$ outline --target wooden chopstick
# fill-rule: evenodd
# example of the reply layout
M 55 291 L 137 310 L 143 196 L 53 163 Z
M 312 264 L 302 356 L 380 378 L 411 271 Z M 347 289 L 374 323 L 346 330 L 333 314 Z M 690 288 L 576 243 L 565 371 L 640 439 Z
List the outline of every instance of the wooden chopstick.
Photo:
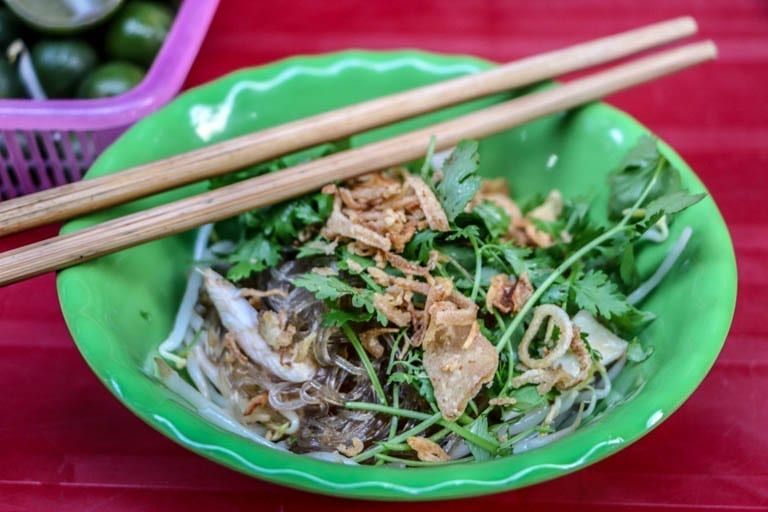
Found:
M 160 161 L 150 163 L 101 177 L 82 181 L 0 203 L 0 236 L 65 219 L 222 174 L 304 148 L 337 139 L 423 113 L 611 61 L 694 34 L 698 28 L 691 17 L 682 17 L 513 62 L 482 73 L 462 77 L 392 95 L 263 130 Z
M 253 178 L 198 195 L 129 215 L 69 234 L 46 240 L 0 254 L 0 286 L 5 285 L 43 273 L 63 268 L 132 246 L 178 233 L 315 190 L 327 183 L 345 179 L 419 158 L 425 154 L 431 137 L 436 136 L 436 149 L 445 149 L 466 138 L 480 138 L 545 115 L 564 110 L 713 58 L 717 53 L 714 43 L 708 41 L 688 45 L 640 59 L 570 82 L 565 85 L 515 99 L 413 132 L 339 153 L 278 172 Z

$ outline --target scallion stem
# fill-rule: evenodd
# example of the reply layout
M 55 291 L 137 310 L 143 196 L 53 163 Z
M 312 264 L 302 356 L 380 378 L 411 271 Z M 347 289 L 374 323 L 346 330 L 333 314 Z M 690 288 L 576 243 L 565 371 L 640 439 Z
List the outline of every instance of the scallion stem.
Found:
M 499 446 L 497 442 L 478 436 L 456 422 L 448 421 L 443 419 L 440 413 L 436 413 L 438 417 L 437 423 L 443 427 L 448 429 L 470 442 L 494 454 Z M 360 402 L 346 402 L 345 408 L 356 410 L 366 410 L 415 419 L 426 420 L 433 417 L 427 414 L 405 409 L 397 408 L 370 403 Z
M 409 437 L 417 435 L 429 428 L 441 419 L 441 413 L 436 413 L 430 416 L 428 414 L 426 419 L 410 429 L 408 429 L 386 443 L 381 443 L 353 457 L 353 461 L 361 462 L 366 460 L 387 449 L 386 444 L 391 443 L 397 444 L 405 442 Z M 363 407 L 356 407 L 356 405 L 373 406 L 377 406 L 377 404 L 370 404 L 355 402 L 350 402 L 346 404 L 346 408 L 361 410 L 376 410 Z M 402 409 L 396 409 L 399 411 L 406 411 Z
M 473 287 L 470 298 L 472 302 L 476 302 L 478 294 L 480 289 L 480 285 L 482 274 L 482 250 L 478 246 L 477 242 L 474 236 L 470 236 L 469 238 L 476 256 L 475 267 L 475 274 Z
M 467 457 L 460 459 L 444 461 L 435 461 L 435 462 L 415 460 L 404 459 L 383 454 L 376 454 L 375 457 L 380 460 L 387 461 L 385 462 L 401 463 L 407 466 L 418 467 L 426 467 L 441 466 L 447 464 L 464 463 L 472 460 L 472 457 Z
M 348 324 L 344 324 L 342 328 L 345 334 L 353 346 L 368 374 L 370 380 L 379 400 L 382 404 L 387 405 L 387 399 L 383 388 L 366 352 L 357 336 Z

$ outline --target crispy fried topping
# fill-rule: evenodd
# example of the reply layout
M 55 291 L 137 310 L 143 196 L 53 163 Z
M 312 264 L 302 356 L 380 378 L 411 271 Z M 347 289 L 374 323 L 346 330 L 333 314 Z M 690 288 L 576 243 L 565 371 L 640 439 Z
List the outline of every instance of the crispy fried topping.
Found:
M 422 461 L 431 462 L 436 462 L 447 461 L 451 459 L 449 455 L 436 443 L 427 438 L 414 436 L 407 439 L 407 443 L 416 453 L 418 459 Z
M 537 391 L 541 394 L 545 394 L 555 387 L 561 390 L 566 390 L 588 381 L 592 364 L 592 358 L 586 345 L 581 338 L 579 328 L 574 325 L 561 308 L 551 305 L 541 305 L 534 310 L 534 317 L 519 345 L 519 355 L 524 372 L 511 380 L 512 387 L 519 387 L 528 384 L 538 384 Z M 559 329 L 558 339 L 555 346 L 548 350 L 545 356 L 539 359 L 532 359 L 528 353 L 528 347 L 545 317 L 550 319 L 545 337 L 545 342 L 550 341 L 555 324 Z
M 349 238 L 360 242 L 371 247 L 386 251 L 390 251 L 391 245 L 390 240 L 376 232 L 360 224 L 355 223 L 341 212 L 340 201 L 338 197 L 334 202 L 333 210 L 327 221 L 322 233 L 325 238 L 332 239 L 339 237 Z
M 448 219 L 439 201 L 432 190 L 420 177 L 411 175 L 406 178 L 405 184 L 411 187 L 415 193 L 419 201 L 420 206 L 426 217 L 430 229 L 437 231 L 447 231 L 449 227 Z
M 391 171 L 375 173 L 364 176 L 344 186 L 325 186 L 322 191 L 334 195 L 334 207 L 323 231 L 323 236 L 329 239 L 350 239 L 379 251 L 400 253 L 416 232 L 428 228 L 443 231 L 448 230 L 448 221 L 442 207 L 429 186 L 418 177 L 410 175 L 405 169 L 395 169 Z
M 408 311 L 406 296 L 406 291 L 397 287 L 390 287 L 384 294 L 376 293 L 374 296 L 374 305 L 378 311 L 382 313 L 389 321 L 400 327 L 404 327 L 409 325 L 411 321 L 411 315 Z
M 268 396 L 267 392 L 263 392 L 251 398 L 243 411 L 243 416 L 248 416 L 252 414 L 256 409 L 265 406 L 268 402 Z
M 353 437 L 350 442 L 350 445 L 346 446 L 341 444 L 336 447 L 337 451 L 342 454 L 348 457 L 353 457 L 361 453 L 364 449 L 364 445 L 362 441 L 357 437 Z
M 296 329 L 294 325 L 287 325 L 281 318 L 279 314 L 271 310 L 261 310 L 259 314 L 258 332 L 267 344 L 274 350 L 278 350 L 284 347 L 291 345 Z
M 400 330 L 396 328 L 373 328 L 362 332 L 359 336 L 361 343 L 368 353 L 377 359 L 383 355 L 384 351 L 384 347 L 380 342 L 379 337 L 385 334 L 391 334 L 396 333 Z
M 517 403 L 516 398 L 512 397 L 496 397 L 489 400 L 489 405 L 496 406 L 502 406 L 513 405 Z
M 468 339 L 473 330 L 474 322 L 468 325 L 442 326 L 437 328 L 434 338 L 424 345 L 424 367 L 433 387 L 438 406 L 444 418 L 450 421 L 456 420 L 464 411 L 468 403 L 479 391 L 482 385 L 491 382 L 498 365 L 498 355 L 494 346 L 477 330 L 472 338 Z
M 491 312 L 497 309 L 503 313 L 516 313 L 520 311 L 532 294 L 534 289 L 528 277 L 527 273 L 522 273 L 519 279 L 505 274 L 498 274 L 492 278 L 490 287 L 486 296 L 486 308 Z
M 570 345 L 573 334 L 573 325 L 566 312 L 560 307 L 550 304 L 543 304 L 533 309 L 533 317 L 518 347 L 519 360 L 529 368 L 539 369 L 551 366 L 555 360 L 564 355 Z M 529 353 L 529 347 L 545 318 L 549 318 L 544 344 L 550 343 L 553 326 L 557 326 L 559 331 L 555 346 L 548 350 L 547 354 L 540 358 L 532 358 Z
M 252 288 L 243 288 L 239 290 L 240 296 L 247 299 L 253 307 L 257 308 L 261 307 L 261 300 L 264 298 L 274 296 L 280 296 L 284 298 L 288 296 L 288 294 L 285 290 L 279 289 L 259 290 Z
M 531 297 L 534 291 L 534 287 L 530 281 L 527 272 L 523 272 L 520 276 L 516 283 L 511 296 L 511 311 L 514 313 L 521 311 L 523 307 Z

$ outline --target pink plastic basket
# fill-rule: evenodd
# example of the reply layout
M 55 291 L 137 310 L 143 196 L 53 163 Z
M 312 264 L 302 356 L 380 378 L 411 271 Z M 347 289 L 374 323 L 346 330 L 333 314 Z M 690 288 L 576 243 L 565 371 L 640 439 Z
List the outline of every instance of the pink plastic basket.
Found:
M 0 100 L 0 201 L 78 180 L 102 151 L 133 123 L 165 104 L 179 91 L 198 51 L 220 0 L 185 0 L 181 5 L 165 42 L 142 83 L 127 93 L 118 97 L 92 100 Z

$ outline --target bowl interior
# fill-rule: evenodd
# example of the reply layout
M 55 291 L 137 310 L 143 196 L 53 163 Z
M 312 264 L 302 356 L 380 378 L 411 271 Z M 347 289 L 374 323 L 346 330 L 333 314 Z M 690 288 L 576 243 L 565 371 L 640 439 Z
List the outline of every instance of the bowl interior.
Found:
M 274 482 L 318 492 L 355 497 L 390 499 L 426 499 L 475 495 L 516 488 L 559 476 L 595 462 L 636 440 L 673 412 L 697 387 L 713 363 L 725 339 L 734 308 L 736 275 L 732 244 L 715 203 L 709 198 L 679 216 L 671 228 L 673 240 L 685 226 L 691 226 L 695 234 L 673 272 L 643 305 L 659 317 L 642 335 L 642 341 L 654 347 L 654 355 L 641 364 L 628 367 L 616 382 L 609 409 L 574 434 L 551 445 L 517 456 L 488 462 L 405 470 L 381 467 L 352 468 L 267 449 L 207 423 L 153 377 L 149 360 L 171 327 L 189 269 L 193 233 L 156 241 L 63 271 L 57 279 L 63 313 L 75 341 L 88 364 L 118 399 L 154 428 L 197 453 L 242 472 Z M 406 51 L 381 53 L 353 52 L 291 59 L 263 67 L 241 71 L 189 92 L 132 128 L 99 158 L 87 177 L 101 175 L 368 98 L 484 69 L 492 64 L 469 57 L 445 56 Z M 515 195 L 528 195 L 557 187 L 570 196 L 588 196 L 598 203 L 595 211 L 604 211 L 607 188 L 605 178 L 640 135 L 649 132 L 632 118 L 606 105 L 599 102 L 570 112 L 553 115 L 481 141 L 481 169 L 485 174 L 508 177 Z M 204 190 L 206 185 L 198 184 L 81 218 L 64 226 L 66 232 Z M 447 118 L 504 99 L 499 95 L 354 137 L 356 145 Z M 669 158 L 683 171 L 684 184 L 695 192 L 705 188 L 677 154 L 664 145 Z M 647 246 L 639 260 L 646 275 L 662 260 L 666 247 Z

